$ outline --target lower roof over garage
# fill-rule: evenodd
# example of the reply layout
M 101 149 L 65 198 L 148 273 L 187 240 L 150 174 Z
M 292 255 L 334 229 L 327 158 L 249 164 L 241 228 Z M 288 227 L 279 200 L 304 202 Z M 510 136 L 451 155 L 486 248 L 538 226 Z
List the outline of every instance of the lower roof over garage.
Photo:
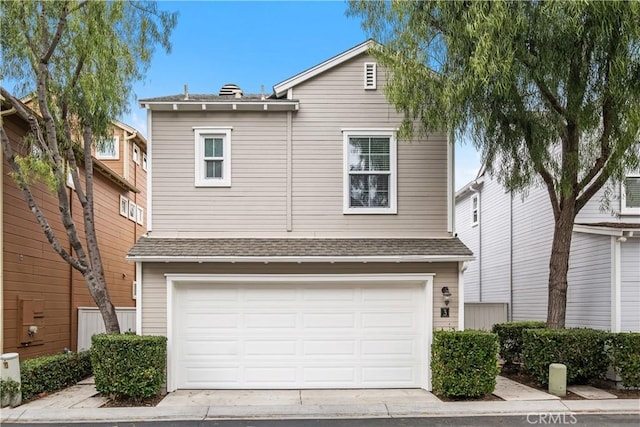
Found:
M 473 259 L 473 253 L 457 238 L 410 239 L 368 238 L 348 239 L 332 238 L 161 238 L 142 237 L 130 251 L 127 257 L 130 261 L 157 262 L 293 262 L 299 261 L 310 262 L 352 262 L 356 261 L 373 262 L 420 262 L 439 261 L 443 262 L 468 261 Z

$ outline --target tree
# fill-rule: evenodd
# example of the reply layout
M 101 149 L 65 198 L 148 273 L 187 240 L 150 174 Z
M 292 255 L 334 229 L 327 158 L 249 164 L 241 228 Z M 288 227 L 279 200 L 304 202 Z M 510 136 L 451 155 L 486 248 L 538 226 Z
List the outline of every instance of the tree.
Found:
M 555 223 L 550 262 L 547 325 L 553 329 L 565 326 L 568 266 L 574 220 L 581 209 L 609 180 L 621 180 L 625 171 L 639 167 L 640 116 L 640 2 L 571 1 L 567 2 L 527 1 L 350 1 L 349 14 L 363 17 L 363 27 L 384 44 L 374 53 L 391 72 L 386 94 L 407 119 L 420 121 L 422 130 L 452 129 L 458 136 L 467 133 L 481 153 L 486 167 L 511 191 L 525 193 L 530 186 L 540 184 L 546 188 L 553 211 Z M 403 126 L 403 131 L 410 134 L 411 126 Z
M 16 82 L 32 93 L 33 111 L 3 87 L 1 95 L 29 125 L 30 130 L 25 140 L 30 146 L 29 154 L 21 156 L 13 151 L 4 127 L 0 131 L 3 150 L 15 180 L 48 240 L 59 255 L 84 277 L 91 295 L 100 310 L 108 333 L 119 333 L 119 326 L 114 307 L 110 300 L 95 229 L 92 148 L 105 143 L 110 123 L 125 110 L 130 96 L 133 82 L 141 78 L 158 43 L 166 50 L 170 50 L 169 35 L 176 22 L 176 14 L 159 11 L 155 3 L 138 1 L 0 1 L 3 30 L 1 44 L 3 56 L 1 68 L 2 76 Z M 61 218 L 68 239 L 73 250 L 69 252 L 54 232 L 32 193 L 32 184 L 39 180 L 46 182 L 58 201 Z M 84 233 L 80 233 L 71 215 L 69 198 L 66 189 L 67 174 L 72 176 L 76 196 L 82 207 Z M 81 182 L 79 167 L 83 169 L 84 186 Z

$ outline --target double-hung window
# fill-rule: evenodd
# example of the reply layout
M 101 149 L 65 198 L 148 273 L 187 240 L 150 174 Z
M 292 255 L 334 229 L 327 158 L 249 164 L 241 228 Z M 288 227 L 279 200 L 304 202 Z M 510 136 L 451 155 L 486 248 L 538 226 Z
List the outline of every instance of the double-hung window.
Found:
M 231 185 L 231 128 L 194 128 L 195 134 L 195 186 L 199 187 L 204 186 L 216 186 L 227 187 Z
M 640 172 L 635 172 L 626 176 L 621 185 L 621 214 L 640 215 Z
M 343 130 L 344 156 L 344 213 L 363 214 L 393 214 L 397 213 L 396 202 L 397 193 L 396 184 L 396 141 L 395 130 L 384 130 Z

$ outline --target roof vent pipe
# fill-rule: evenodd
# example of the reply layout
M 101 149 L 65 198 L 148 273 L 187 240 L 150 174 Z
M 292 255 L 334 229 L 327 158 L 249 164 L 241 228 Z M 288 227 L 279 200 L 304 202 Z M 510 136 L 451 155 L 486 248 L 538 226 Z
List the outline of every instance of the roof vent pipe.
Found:
M 184 86 L 184 100 L 189 100 L 188 86 L 186 83 Z

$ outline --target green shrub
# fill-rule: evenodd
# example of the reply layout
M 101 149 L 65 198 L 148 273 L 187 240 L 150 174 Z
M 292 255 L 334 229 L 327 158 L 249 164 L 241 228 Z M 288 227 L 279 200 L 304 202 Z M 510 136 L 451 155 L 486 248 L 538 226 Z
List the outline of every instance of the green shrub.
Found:
M 166 354 L 166 338 L 161 336 L 142 336 L 126 334 L 100 334 L 92 336 L 92 359 L 95 378 L 96 389 L 102 393 L 119 398 L 143 399 L 157 395 L 165 380 Z
M 543 385 L 548 385 L 548 371 L 550 363 L 561 363 L 567 366 L 567 384 L 583 384 L 589 381 L 605 377 L 609 362 L 608 356 L 605 348 L 609 334 L 601 330 L 573 328 L 575 329 L 527 329 L 523 331 L 523 352 L 522 359 L 526 370 L 535 377 L 538 382 Z
M 492 332 L 497 334 L 500 348 L 499 353 L 504 362 L 506 367 L 512 368 L 517 366 L 521 363 L 523 347 L 522 340 L 522 331 L 526 329 L 534 329 L 545 328 L 545 322 L 541 321 L 518 321 L 516 322 L 511 322 L 496 324 L 492 327 Z
M 5 379 L 0 379 L 0 400 L 1 402 L 0 407 L 11 406 L 16 406 L 20 404 L 20 398 L 21 392 L 20 383 L 10 378 Z
M 435 331 L 431 351 L 431 364 L 433 393 L 451 398 L 464 397 L 479 397 L 492 393 L 495 388 L 497 376 L 499 372 L 497 361 L 498 344 L 496 334 L 480 331 Z
M 609 352 L 614 370 L 622 379 L 622 386 L 632 388 L 640 388 L 640 333 L 616 333 L 611 335 Z
M 29 399 L 35 395 L 45 392 L 52 392 L 74 384 L 83 379 L 91 375 L 91 360 L 90 351 L 83 351 L 79 353 L 58 354 L 40 357 L 26 360 L 21 363 L 21 381 L 22 395 L 23 399 Z

